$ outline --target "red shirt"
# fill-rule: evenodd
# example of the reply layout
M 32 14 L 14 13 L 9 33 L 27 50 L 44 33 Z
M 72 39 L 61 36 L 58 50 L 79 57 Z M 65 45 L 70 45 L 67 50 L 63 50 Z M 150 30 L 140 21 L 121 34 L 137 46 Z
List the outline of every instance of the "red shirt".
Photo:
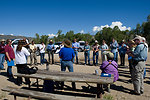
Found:
M 6 45 L 5 48 L 5 52 L 8 52 L 8 54 L 10 58 L 10 59 L 14 59 L 15 57 L 15 55 L 12 47 L 8 45 Z M 7 56 L 6 55 L 5 59 L 8 60 Z
M 5 45 L 0 44 L 0 54 L 5 54 Z

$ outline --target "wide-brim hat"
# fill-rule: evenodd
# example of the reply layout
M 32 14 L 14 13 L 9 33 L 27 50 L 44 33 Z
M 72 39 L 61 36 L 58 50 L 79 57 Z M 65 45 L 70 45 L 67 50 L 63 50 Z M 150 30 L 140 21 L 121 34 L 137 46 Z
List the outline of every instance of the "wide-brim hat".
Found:
M 64 46 L 67 46 L 65 47 L 71 48 L 72 46 L 72 45 L 71 41 L 67 40 L 64 40 L 63 42 Z
M 51 43 L 53 43 L 53 40 L 50 40 Z
M 5 39 L 1 39 L 0 42 L 1 42 L 5 41 L 3 42 L 7 41 Z
M 110 52 L 109 52 L 105 55 L 109 58 L 114 58 L 114 54 Z
M 133 41 L 138 40 L 140 40 L 141 42 L 142 38 L 141 36 L 136 36 L 133 40 Z

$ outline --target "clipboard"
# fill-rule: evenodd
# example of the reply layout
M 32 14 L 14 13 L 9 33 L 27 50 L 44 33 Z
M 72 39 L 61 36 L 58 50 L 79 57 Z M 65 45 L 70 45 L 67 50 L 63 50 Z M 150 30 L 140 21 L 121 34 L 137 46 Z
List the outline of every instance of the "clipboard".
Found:
M 9 61 L 11 62 L 7 61 L 7 65 L 10 66 L 14 66 L 14 60 Z

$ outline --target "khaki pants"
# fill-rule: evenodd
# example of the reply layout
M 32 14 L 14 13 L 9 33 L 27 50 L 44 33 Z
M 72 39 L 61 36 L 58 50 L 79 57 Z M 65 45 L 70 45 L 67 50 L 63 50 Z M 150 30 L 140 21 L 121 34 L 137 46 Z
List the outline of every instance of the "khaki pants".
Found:
M 37 64 L 37 58 L 36 53 L 30 53 L 30 61 L 31 59 L 30 64 L 33 64 L 33 58 L 34 60 L 34 64 Z
M 141 61 L 139 62 L 133 66 L 132 75 L 133 87 L 134 85 L 134 90 L 136 93 L 140 93 L 144 91 L 143 80 L 143 76 L 144 72 L 145 62 L 143 61 Z

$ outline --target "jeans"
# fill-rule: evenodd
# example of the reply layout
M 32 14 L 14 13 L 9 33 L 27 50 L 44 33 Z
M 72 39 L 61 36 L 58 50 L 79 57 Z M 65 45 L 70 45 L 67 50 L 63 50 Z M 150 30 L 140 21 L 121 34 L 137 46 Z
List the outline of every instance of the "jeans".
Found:
M 95 64 L 93 65 L 98 64 L 98 60 L 99 52 L 95 52 L 97 53 L 93 52 L 93 64 Z M 96 64 L 95 62 L 95 55 L 96 57 Z
M 73 65 L 72 61 L 61 61 L 61 71 L 66 71 L 66 67 L 68 67 L 69 72 L 73 72 Z
M 124 66 L 125 64 L 125 54 L 121 53 L 120 56 L 121 64 L 120 65 Z
M 76 62 L 78 65 L 78 51 L 76 50 L 74 51 L 76 58 Z M 73 59 L 73 64 L 74 62 L 74 57 Z
M 44 64 L 44 59 L 45 53 L 40 53 L 40 58 L 41 64 Z
M 5 58 L 5 54 L 0 54 L 0 69 L 4 69 L 4 64 Z
M 37 64 L 37 57 L 36 53 L 30 53 L 30 61 L 31 59 L 30 64 L 32 64 L 33 63 L 33 59 L 34 59 L 34 64 Z
M 54 64 L 54 52 L 52 51 L 48 51 L 48 59 L 50 64 L 50 54 L 52 58 L 52 64 Z
M 12 75 L 12 66 L 8 66 L 7 69 L 7 74 L 10 78 Z
M 85 60 L 85 64 L 87 64 L 87 57 L 88 59 L 88 64 L 90 64 L 90 53 L 88 52 L 84 52 Z
M 118 60 L 118 52 L 113 53 L 114 55 L 114 62 L 115 60 L 117 64 Z

